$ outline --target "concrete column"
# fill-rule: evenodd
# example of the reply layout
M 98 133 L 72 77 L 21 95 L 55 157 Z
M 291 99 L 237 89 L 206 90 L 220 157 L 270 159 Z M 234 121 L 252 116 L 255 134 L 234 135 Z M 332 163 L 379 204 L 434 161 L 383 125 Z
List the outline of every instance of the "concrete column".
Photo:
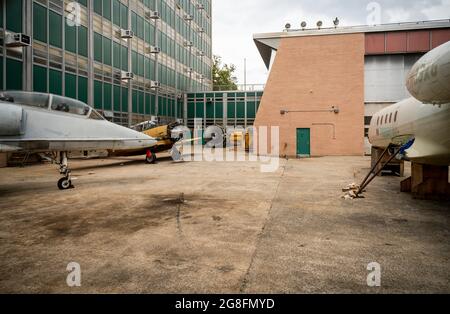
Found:
M 228 123 L 227 114 L 227 103 L 228 105 L 227 93 L 223 93 L 223 127 L 227 127 Z
M 159 26 L 158 19 L 156 19 L 154 24 L 154 30 L 155 46 L 160 48 L 159 43 L 159 38 L 158 34 Z M 156 88 L 155 93 L 155 116 L 159 117 L 159 88 Z M 155 70 L 154 68 L 155 73 L 154 78 L 155 76 L 155 81 L 159 82 L 159 73 L 158 69 L 159 67 L 159 54 L 155 54 Z M 159 12 L 158 1 L 155 1 L 155 11 Z
M 187 94 L 184 94 L 183 103 L 183 113 L 184 125 L 187 126 L 188 124 L 188 107 L 187 109 L 188 103 L 188 98 Z
M 133 109 L 132 96 L 133 92 L 132 87 L 133 87 L 132 80 L 129 80 L 128 85 L 128 127 L 131 127 L 133 123 L 132 121 L 133 117 Z M 128 72 L 132 72 L 132 38 L 128 38 L 130 39 L 127 39 L 128 49 Z M 128 1 L 128 22 L 127 29 L 131 31 L 131 9 L 130 7 L 131 1 Z
M 33 51 L 32 46 L 23 48 L 23 62 L 24 66 L 23 71 L 23 89 L 26 91 L 33 91 L 33 71 L 32 73 L 33 65 Z M 33 1 L 23 1 L 24 8 L 23 29 L 23 33 L 33 38 L 33 16 L 32 11 Z
M 94 64 L 93 60 L 94 56 L 94 39 L 93 22 L 94 6 L 92 0 L 88 2 L 88 105 L 94 107 Z

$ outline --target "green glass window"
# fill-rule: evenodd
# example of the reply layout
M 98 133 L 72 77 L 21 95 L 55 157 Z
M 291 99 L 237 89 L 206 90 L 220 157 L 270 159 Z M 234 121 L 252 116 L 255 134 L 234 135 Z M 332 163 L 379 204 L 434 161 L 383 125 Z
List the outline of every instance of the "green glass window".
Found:
M 132 93 L 132 112 L 134 113 L 138 113 L 138 92 L 135 90 L 133 90 Z
M 114 111 L 119 112 L 121 111 L 121 104 L 120 106 L 121 100 L 121 90 L 120 86 L 114 85 L 113 91 L 114 95 L 113 94 L 114 107 Z
M 235 103 L 228 103 L 227 106 L 227 118 L 232 119 L 236 118 L 235 117 Z
M 136 13 L 132 11 L 131 14 L 131 30 L 135 33 L 133 34 L 137 34 L 137 15 Z
M 236 108 L 237 106 L 237 115 L 236 115 L 238 119 L 244 119 L 245 117 L 245 103 L 243 102 L 238 102 Z
M 121 59 L 120 57 L 121 51 L 120 44 L 113 42 L 113 63 L 114 67 L 120 69 L 121 67 L 120 63 Z
M 138 56 L 138 75 L 143 77 L 144 75 L 144 56 L 140 54 Z
M 144 39 L 144 19 L 142 17 L 138 16 L 137 21 L 137 37 L 141 39 Z
M 94 8 L 94 12 L 100 15 L 102 15 L 102 4 L 103 6 L 102 0 L 93 0 L 94 4 L 93 3 Z
M 122 99 L 122 112 L 128 112 L 128 88 L 121 87 L 122 91 L 121 97 Z
M 77 96 L 76 89 L 76 76 L 71 74 L 66 73 L 65 76 L 65 96 L 68 97 L 76 99 L 76 94 Z
M 155 95 L 151 95 L 151 114 L 155 115 L 157 114 L 156 111 L 156 97 Z
M 83 101 L 81 102 L 87 103 L 88 101 L 88 79 L 85 77 L 78 76 L 78 100 Z
M 204 108 L 203 103 L 197 103 L 196 106 L 195 117 L 198 118 L 204 118 Z
M 41 92 L 46 93 L 47 91 L 47 68 L 46 68 L 39 66 L 34 65 L 33 70 L 33 90 L 37 92 Z
M 248 102 L 247 105 L 247 117 L 248 119 L 252 119 L 256 118 L 256 103 L 254 102 Z
M 76 45 L 76 33 L 77 29 L 76 27 L 72 27 L 67 24 L 67 19 L 64 24 L 65 26 L 65 46 L 66 50 L 72 52 L 72 53 L 76 53 L 77 52 Z
M 103 85 L 101 81 L 94 80 L 94 108 L 98 109 L 102 109 L 103 99 Z
M 21 33 L 22 31 L 22 1 L 13 0 L 10 0 L 6 1 L 6 12 L 7 16 L 6 23 L 6 29 L 10 30 L 17 33 Z
M 151 109 L 151 101 L 150 94 L 146 93 L 145 94 L 145 113 L 148 114 L 152 114 Z
M 62 16 L 50 10 L 49 13 L 49 43 L 54 46 L 60 48 L 62 48 Z
M 103 60 L 104 64 L 111 65 L 112 59 L 112 53 L 111 40 L 105 37 L 103 37 Z
M 102 39 L 103 37 L 99 34 L 95 32 L 94 33 L 94 60 L 99 62 L 103 62 L 102 54 L 103 50 L 102 45 Z
M 103 86 L 103 109 L 106 110 L 112 110 L 112 85 L 107 83 L 104 83 Z
M 138 95 L 139 105 L 139 112 L 140 114 L 144 114 L 144 104 L 145 106 L 144 99 L 144 93 L 140 91 L 139 91 Z
M 145 58 L 144 62 L 145 78 L 147 79 L 151 79 L 151 74 L 150 59 L 146 58 Z
M 134 51 L 132 51 L 132 72 L 136 74 L 138 73 L 138 53 Z
M 122 67 L 121 67 L 123 71 L 128 71 L 128 48 L 124 46 L 121 46 L 121 57 Z
M 49 93 L 58 95 L 62 95 L 62 72 L 57 70 L 51 69 L 49 71 Z
M 79 26 L 78 29 L 78 54 L 79 54 L 86 57 L 88 56 L 88 47 L 87 32 L 87 28 L 83 26 Z
M 22 88 L 22 71 L 23 65 L 21 61 L 19 61 L 7 58 L 6 61 L 6 72 L 7 76 L 6 83 L 6 89 L 13 90 L 21 90 Z
M 120 4 L 119 0 L 113 0 L 113 23 L 118 26 L 120 26 Z
M 223 103 L 216 103 L 215 106 L 215 118 L 218 119 L 222 119 L 223 117 Z
M 120 5 L 120 9 L 121 23 L 121 27 L 124 29 L 128 29 L 128 9 L 125 5 L 121 4 Z
M 78 0 L 79 3 L 87 7 L 87 0 Z
M 214 107 L 215 107 L 213 103 L 207 103 L 206 106 L 206 118 L 209 119 L 214 119 Z
M 37 40 L 44 42 L 47 42 L 47 9 L 44 7 L 36 3 L 34 3 L 33 8 L 33 31 L 34 39 Z
M 103 17 L 109 20 L 111 20 L 111 0 L 103 0 Z

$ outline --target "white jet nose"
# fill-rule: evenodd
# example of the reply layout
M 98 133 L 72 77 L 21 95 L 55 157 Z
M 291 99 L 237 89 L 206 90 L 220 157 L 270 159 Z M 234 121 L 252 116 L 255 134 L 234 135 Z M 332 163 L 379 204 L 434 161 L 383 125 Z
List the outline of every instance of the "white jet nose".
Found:
M 25 119 L 26 115 L 24 111 L 20 106 L 12 105 L 4 103 L 0 103 L 0 136 L 16 136 L 23 135 L 24 131 Z

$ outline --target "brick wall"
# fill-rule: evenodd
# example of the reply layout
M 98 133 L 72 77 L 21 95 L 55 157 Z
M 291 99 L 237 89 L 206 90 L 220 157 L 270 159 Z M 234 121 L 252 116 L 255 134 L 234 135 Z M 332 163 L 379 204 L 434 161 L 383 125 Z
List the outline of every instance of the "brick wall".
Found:
M 256 126 L 280 126 L 280 156 L 296 156 L 296 128 L 311 128 L 311 156 L 351 155 L 364 155 L 364 68 L 365 34 L 349 34 L 347 35 L 334 35 L 287 38 L 282 39 L 267 83 L 255 123 Z M 279 110 L 327 110 L 334 106 L 339 106 L 340 114 L 326 112 L 322 113 L 292 113 L 281 115 Z

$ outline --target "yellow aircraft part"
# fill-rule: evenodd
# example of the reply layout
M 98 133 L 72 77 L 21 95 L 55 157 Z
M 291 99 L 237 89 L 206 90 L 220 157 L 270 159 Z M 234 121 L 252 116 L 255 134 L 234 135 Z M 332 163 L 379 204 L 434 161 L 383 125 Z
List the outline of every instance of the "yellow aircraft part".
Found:
M 238 145 L 238 143 L 242 143 L 245 137 L 245 149 L 248 150 L 250 149 L 251 142 L 251 138 L 249 132 L 245 132 L 245 134 L 241 131 L 236 131 L 230 134 L 230 142 L 234 144 L 234 145 Z
M 163 125 L 165 126 L 162 126 L 150 129 L 143 132 L 145 134 L 151 137 L 158 139 L 170 139 L 171 136 L 169 131 L 168 130 L 168 125 Z

